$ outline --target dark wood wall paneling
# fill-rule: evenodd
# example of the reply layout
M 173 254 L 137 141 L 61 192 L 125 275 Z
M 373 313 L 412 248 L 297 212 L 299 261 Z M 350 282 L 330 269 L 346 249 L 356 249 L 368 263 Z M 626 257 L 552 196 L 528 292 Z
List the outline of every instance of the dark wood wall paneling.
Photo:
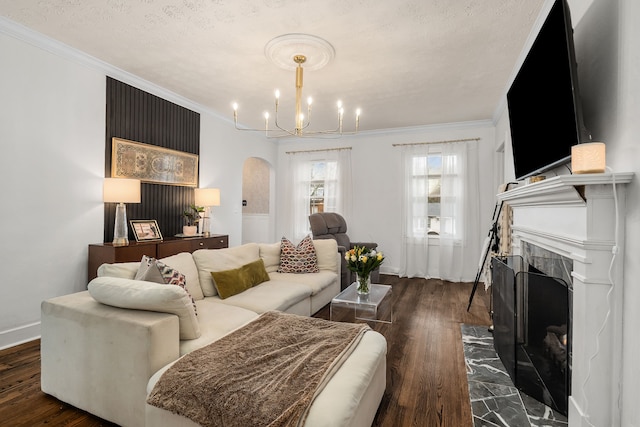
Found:
M 107 76 L 106 119 L 105 169 L 105 176 L 110 178 L 112 137 L 116 137 L 199 155 L 200 127 L 200 114 L 111 78 Z M 183 219 L 181 215 L 185 208 L 194 202 L 194 189 L 189 187 L 147 183 L 141 183 L 141 204 L 127 204 L 127 220 L 135 219 L 156 220 L 164 237 L 170 237 L 182 232 Z M 104 242 L 112 242 L 115 217 L 115 203 L 105 203 Z M 128 239 L 135 241 L 130 226 Z

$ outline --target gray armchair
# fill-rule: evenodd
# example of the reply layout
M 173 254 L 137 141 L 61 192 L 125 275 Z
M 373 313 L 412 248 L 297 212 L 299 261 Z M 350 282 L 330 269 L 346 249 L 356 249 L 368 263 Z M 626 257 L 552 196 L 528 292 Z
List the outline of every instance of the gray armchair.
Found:
M 341 255 L 342 264 L 341 267 L 341 289 L 343 290 L 355 280 L 355 274 L 346 268 L 346 261 L 344 257 L 347 250 L 351 249 L 355 246 L 364 246 L 373 249 L 377 249 L 377 243 L 367 242 L 351 242 L 349 236 L 346 234 L 347 230 L 347 225 L 345 219 L 339 214 L 332 212 L 312 213 L 309 218 L 313 239 L 333 239 L 337 241 L 339 251 Z M 371 274 L 371 279 L 372 283 L 379 283 L 379 269 L 375 269 Z

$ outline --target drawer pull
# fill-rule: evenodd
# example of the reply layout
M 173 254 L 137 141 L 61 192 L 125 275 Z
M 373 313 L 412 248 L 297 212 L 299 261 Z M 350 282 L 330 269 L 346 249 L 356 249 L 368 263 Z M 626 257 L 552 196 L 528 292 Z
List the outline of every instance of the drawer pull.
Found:
M 204 243 L 203 242 L 199 242 L 200 247 L 201 246 L 204 246 Z

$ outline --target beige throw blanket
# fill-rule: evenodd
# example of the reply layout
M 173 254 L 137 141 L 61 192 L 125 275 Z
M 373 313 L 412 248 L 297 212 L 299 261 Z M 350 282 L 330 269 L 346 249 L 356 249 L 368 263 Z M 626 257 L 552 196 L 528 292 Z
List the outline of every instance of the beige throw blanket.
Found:
M 188 418 L 203 426 L 299 426 L 303 424 L 312 401 L 356 346 L 363 334 L 370 329 L 367 325 L 331 322 L 325 320 L 275 312 L 267 312 L 254 321 L 211 344 L 188 354 L 180 359 L 161 376 L 147 400 L 150 404 Z

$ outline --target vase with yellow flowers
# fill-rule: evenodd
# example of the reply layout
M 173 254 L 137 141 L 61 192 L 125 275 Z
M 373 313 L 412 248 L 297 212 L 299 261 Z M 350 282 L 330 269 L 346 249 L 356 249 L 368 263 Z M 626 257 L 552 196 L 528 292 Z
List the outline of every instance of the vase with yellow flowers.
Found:
M 362 246 L 355 246 L 344 254 L 347 262 L 347 268 L 351 271 L 356 273 L 357 293 L 361 295 L 368 295 L 370 291 L 370 278 L 371 272 L 381 265 L 384 259 L 384 256 L 382 252 Z

